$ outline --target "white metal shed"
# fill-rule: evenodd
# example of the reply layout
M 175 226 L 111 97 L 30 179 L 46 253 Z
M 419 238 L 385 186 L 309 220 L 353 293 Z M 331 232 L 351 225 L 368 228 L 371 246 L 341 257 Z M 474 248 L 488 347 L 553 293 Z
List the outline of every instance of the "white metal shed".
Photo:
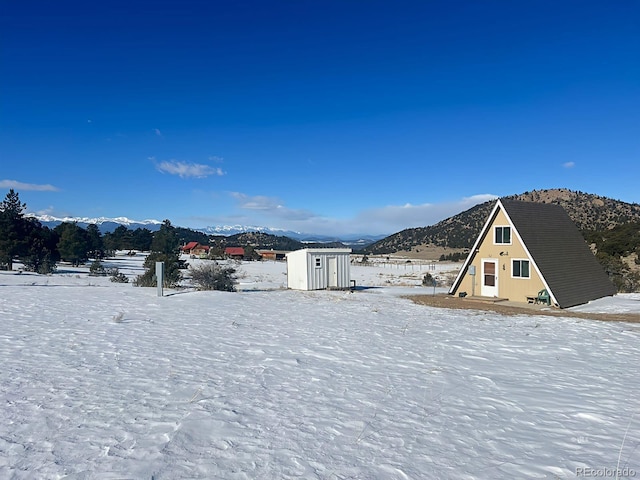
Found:
M 291 252 L 286 254 L 287 264 L 287 276 L 288 288 L 302 290 L 339 289 L 350 289 L 350 257 L 351 249 L 337 248 L 307 248 Z

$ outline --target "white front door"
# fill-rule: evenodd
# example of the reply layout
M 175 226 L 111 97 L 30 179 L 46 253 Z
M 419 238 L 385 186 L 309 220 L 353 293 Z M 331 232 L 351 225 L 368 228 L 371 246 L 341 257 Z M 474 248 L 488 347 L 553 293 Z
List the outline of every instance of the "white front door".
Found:
M 498 259 L 482 259 L 481 264 L 482 264 L 481 281 L 481 296 L 492 297 L 498 297 Z
M 328 288 L 338 288 L 338 263 L 336 257 L 328 257 Z

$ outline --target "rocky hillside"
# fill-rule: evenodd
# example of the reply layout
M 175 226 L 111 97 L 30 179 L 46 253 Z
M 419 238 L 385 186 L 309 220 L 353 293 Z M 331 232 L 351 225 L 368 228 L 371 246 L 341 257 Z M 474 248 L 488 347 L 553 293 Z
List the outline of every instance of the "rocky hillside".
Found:
M 288 251 L 296 250 L 308 247 L 337 248 L 345 248 L 344 244 L 339 242 L 317 243 L 306 243 L 284 236 L 278 236 L 261 232 L 253 231 L 227 236 L 218 235 L 210 237 L 209 241 L 210 245 L 222 248 L 232 246 L 252 247 L 256 249 L 268 249 Z
M 475 240 L 494 205 L 492 201 L 477 205 L 466 211 L 431 226 L 407 229 L 385 238 L 367 247 L 364 252 L 368 254 L 387 254 L 403 251 L 411 251 L 414 247 L 432 245 L 456 249 L 470 248 Z M 536 190 L 506 197 L 508 199 L 559 204 L 564 208 L 577 226 L 584 232 L 605 231 L 630 222 L 640 222 L 640 205 L 627 203 L 609 198 L 566 189 L 551 189 L 549 190 Z
M 289 250 L 296 250 L 304 247 L 303 243 L 284 236 L 278 236 L 261 232 L 246 232 L 228 236 L 217 235 L 210 237 L 210 244 L 222 248 L 230 246 L 240 246 L 245 247 L 249 246 L 260 249 Z

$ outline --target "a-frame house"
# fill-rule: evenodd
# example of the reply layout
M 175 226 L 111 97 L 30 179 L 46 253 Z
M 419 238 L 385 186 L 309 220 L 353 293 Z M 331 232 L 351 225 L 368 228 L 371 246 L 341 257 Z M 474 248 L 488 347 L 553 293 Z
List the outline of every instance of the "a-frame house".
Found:
M 616 294 L 616 289 L 586 243 L 583 237 L 564 209 L 559 205 L 498 199 L 450 290 L 450 294 L 501 298 L 525 303 L 536 297 L 541 290 L 547 290 L 552 305 L 562 308 L 566 308 L 585 303 L 595 299 Z

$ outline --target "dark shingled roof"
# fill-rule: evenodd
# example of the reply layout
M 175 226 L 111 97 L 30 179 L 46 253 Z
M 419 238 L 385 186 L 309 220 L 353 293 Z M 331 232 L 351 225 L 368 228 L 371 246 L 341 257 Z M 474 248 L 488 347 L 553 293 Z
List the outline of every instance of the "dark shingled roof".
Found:
M 566 308 L 585 303 L 595 299 L 616 294 L 616 289 L 595 257 L 580 232 L 562 207 L 554 204 L 502 200 L 501 202 L 505 210 L 560 307 Z

